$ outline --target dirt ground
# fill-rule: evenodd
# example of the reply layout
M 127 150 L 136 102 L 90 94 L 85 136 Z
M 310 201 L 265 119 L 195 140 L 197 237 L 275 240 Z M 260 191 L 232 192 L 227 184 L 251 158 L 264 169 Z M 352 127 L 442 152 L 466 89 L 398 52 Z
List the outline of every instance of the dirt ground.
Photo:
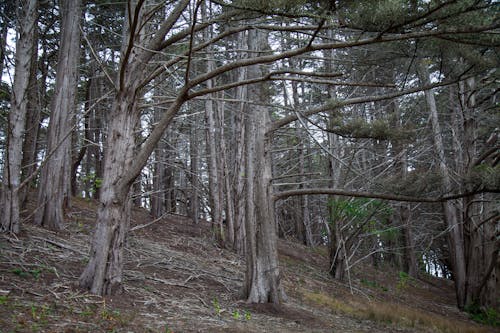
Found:
M 482 327 L 470 321 L 467 316 L 456 309 L 452 285 L 449 281 L 428 277 L 418 280 L 401 280 L 399 273 L 388 269 L 357 268 L 352 272 L 350 283 L 338 283 L 327 274 L 328 260 L 326 248 L 310 249 L 290 241 L 280 240 L 279 248 L 282 279 L 288 299 L 281 308 L 265 305 L 246 304 L 240 297 L 245 268 L 244 259 L 230 251 L 220 248 L 212 238 L 208 223 L 192 224 L 190 220 L 182 216 L 170 215 L 153 223 L 146 211 L 135 208 L 126 251 L 126 263 L 124 273 L 124 293 L 104 298 L 92 295 L 79 289 L 76 282 L 86 263 L 95 216 L 95 204 L 81 199 L 75 199 L 63 231 L 55 233 L 35 226 L 27 222 L 23 223 L 21 235 L 16 236 L 0 235 L 0 333 L 13 332 L 243 332 L 372 332 L 493 332 L 491 328 Z

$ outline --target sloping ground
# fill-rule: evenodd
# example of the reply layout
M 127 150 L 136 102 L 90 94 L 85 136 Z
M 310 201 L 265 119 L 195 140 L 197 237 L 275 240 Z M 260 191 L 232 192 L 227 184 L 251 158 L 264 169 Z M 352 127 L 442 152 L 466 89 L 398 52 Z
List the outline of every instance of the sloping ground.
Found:
M 24 222 L 22 233 L 17 237 L 0 235 L 0 332 L 261 332 L 491 332 L 492 330 L 472 323 L 455 308 L 452 286 L 445 281 L 429 278 L 425 281 L 416 281 L 399 276 L 397 272 L 367 269 L 352 273 L 351 284 L 341 284 L 331 279 L 326 272 L 328 261 L 324 248 L 311 249 L 286 241 L 280 241 L 279 249 L 283 281 L 289 300 L 280 310 L 267 305 L 250 305 L 240 300 L 238 293 L 243 283 L 244 265 L 242 258 L 231 252 L 217 247 L 211 238 L 208 224 L 194 225 L 186 218 L 173 215 L 152 223 L 147 213 L 141 210 L 134 210 L 132 228 L 126 254 L 124 293 L 113 297 L 101 298 L 79 290 L 76 281 L 86 262 L 95 215 L 93 204 L 76 198 L 74 207 L 68 215 L 68 224 L 57 234 Z

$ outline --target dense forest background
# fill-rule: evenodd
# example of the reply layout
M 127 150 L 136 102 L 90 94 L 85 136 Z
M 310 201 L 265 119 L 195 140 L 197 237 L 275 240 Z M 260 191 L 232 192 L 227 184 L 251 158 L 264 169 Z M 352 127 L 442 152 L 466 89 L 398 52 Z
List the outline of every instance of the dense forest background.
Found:
M 352 268 L 362 263 L 381 269 L 391 266 L 414 278 L 429 274 L 453 280 L 459 309 L 499 309 L 500 244 L 499 205 L 500 178 L 499 120 L 499 4 L 495 1 L 406 1 L 396 0 L 350 1 L 260 1 L 190 0 L 170 1 L 138 0 L 123 2 L 70 0 L 52 1 L 21 0 L 1 2 L 0 162 L 2 171 L 1 230 L 16 235 L 30 222 L 52 230 L 63 230 L 74 197 L 98 201 L 96 224 L 88 261 L 78 280 L 80 286 L 102 296 L 122 291 L 124 256 L 132 206 L 147 208 L 155 220 L 171 213 L 188 217 L 195 223 L 211 224 L 210 232 L 219 245 L 245 256 L 246 270 L 243 294 L 248 302 L 280 304 L 286 297 L 279 271 L 277 238 L 293 239 L 309 247 L 328 246 L 331 278 L 348 282 Z M 26 212 L 26 202 L 34 192 L 37 202 L 35 210 Z

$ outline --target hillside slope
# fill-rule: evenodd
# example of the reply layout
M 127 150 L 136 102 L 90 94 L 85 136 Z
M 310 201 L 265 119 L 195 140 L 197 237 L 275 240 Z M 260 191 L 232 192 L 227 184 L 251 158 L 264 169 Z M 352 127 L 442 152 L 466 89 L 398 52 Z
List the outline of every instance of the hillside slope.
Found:
M 151 219 L 145 211 L 138 209 L 133 212 L 132 228 L 126 254 L 124 293 L 113 297 L 101 298 L 79 290 L 75 283 L 86 262 L 95 215 L 95 206 L 90 202 L 76 198 L 64 231 L 55 233 L 24 222 L 22 233 L 17 237 L 0 235 L 0 332 L 277 332 L 491 332 L 491 328 L 482 327 L 472 322 L 455 308 L 452 285 L 448 281 L 432 278 L 416 281 L 389 269 L 379 270 L 359 268 L 351 273 L 351 284 L 342 284 L 335 281 L 327 274 L 328 259 L 324 248 L 311 249 L 288 241 L 280 241 L 279 247 L 281 268 L 288 301 L 280 310 L 267 305 L 248 305 L 237 295 L 243 283 L 244 265 L 242 258 L 231 252 L 217 247 L 210 235 L 208 224 L 194 225 L 186 218 L 172 215 L 150 224 Z

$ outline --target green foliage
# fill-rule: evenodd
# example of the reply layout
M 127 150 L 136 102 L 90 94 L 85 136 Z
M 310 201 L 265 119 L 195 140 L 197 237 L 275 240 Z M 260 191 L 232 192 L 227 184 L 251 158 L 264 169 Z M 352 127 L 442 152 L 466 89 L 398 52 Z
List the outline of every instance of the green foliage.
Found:
M 15 268 L 11 270 L 12 273 L 21 277 L 24 278 L 32 277 L 36 279 L 37 280 L 40 276 L 42 272 L 42 270 L 38 269 L 29 270 L 25 270 L 21 268 Z
M 472 303 L 465 308 L 465 312 L 469 313 L 471 319 L 479 323 L 495 327 L 500 327 L 500 313 L 493 308 L 484 308 L 480 307 L 477 303 Z
M 384 31 L 396 26 L 403 24 L 411 16 L 412 12 L 408 3 L 397 0 L 370 0 L 366 1 L 357 1 L 345 2 L 339 14 L 347 19 L 349 24 L 358 28 L 368 31 Z
M 232 317 L 237 320 L 239 320 L 241 318 L 241 314 L 240 314 L 239 310 L 235 309 L 232 313 Z
M 318 14 L 322 12 L 322 8 L 327 4 L 327 1 L 317 1 L 313 2 L 306 0 L 240 0 L 232 2 L 234 6 L 244 9 L 264 12 L 271 13 L 282 14 L 286 13 L 291 14 L 304 14 L 308 13 L 313 14 Z
M 5 295 L 0 295 L 0 305 L 3 305 L 7 304 L 8 300 L 8 297 Z
M 99 177 L 93 172 L 81 177 L 81 181 L 87 183 L 89 183 L 91 185 L 90 189 L 90 193 L 95 194 L 99 188 L 100 189 L 102 186 L 102 182 L 103 182 L 102 178 Z
M 354 138 L 369 138 L 379 140 L 396 140 L 411 139 L 412 133 L 405 129 L 398 129 L 391 125 L 391 119 L 379 119 L 369 122 L 362 118 L 346 118 L 341 116 L 331 119 L 329 130 L 339 135 Z
M 251 320 L 251 313 L 247 310 L 244 315 L 246 321 L 247 319 L 247 321 Z
M 468 179 L 466 180 L 470 188 L 474 188 L 483 187 L 489 189 L 496 189 L 500 188 L 500 165 L 493 167 L 486 164 L 482 164 L 475 167 L 469 172 Z
M 330 223 L 335 223 L 335 221 L 342 220 L 346 221 L 354 219 L 362 222 L 366 219 L 371 217 L 371 221 L 366 225 L 373 227 L 375 226 L 376 220 L 385 222 L 392 213 L 392 208 L 386 204 L 379 200 L 375 200 L 366 198 L 354 198 L 352 199 L 340 199 L 330 200 L 328 203 L 330 214 Z
M 376 289 L 379 289 L 385 292 L 389 291 L 388 290 L 388 288 L 384 286 L 379 284 L 378 282 L 365 279 L 362 279 L 360 280 L 362 284 L 368 287 Z
M 389 140 L 395 132 L 395 129 L 390 127 L 388 122 L 381 119 L 369 123 L 363 118 L 345 119 L 339 117 L 334 119 L 330 124 L 331 126 L 330 130 L 340 135 L 355 138 L 370 138 L 380 140 Z
M 408 282 L 412 280 L 411 276 L 409 276 L 406 272 L 400 271 L 399 274 L 399 279 L 397 285 L 397 289 L 400 290 L 405 289 L 408 284 Z
M 38 323 L 42 325 L 46 325 L 48 322 L 48 318 L 51 314 L 51 310 L 49 306 L 44 305 L 40 306 L 34 305 L 36 304 L 31 304 L 30 309 L 32 319 Z
M 217 316 L 220 316 L 222 312 L 222 309 L 219 302 L 217 298 L 214 298 L 212 303 L 214 308 L 214 311 Z

